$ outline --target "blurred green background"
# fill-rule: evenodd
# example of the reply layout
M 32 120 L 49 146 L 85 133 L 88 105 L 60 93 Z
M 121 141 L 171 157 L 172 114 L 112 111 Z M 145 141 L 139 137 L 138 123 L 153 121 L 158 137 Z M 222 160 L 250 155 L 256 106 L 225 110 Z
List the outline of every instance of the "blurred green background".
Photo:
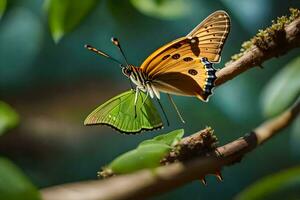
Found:
M 108 99 L 128 89 L 130 86 L 117 65 L 106 59 L 95 55 L 83 48 L 84 44 L 89 43 L 121 60 L 120 52 L 110 42 L 111 36 L 119 38 L 129 61 L 134 65 L 139 66 L 149 54 L 162 45 L 186 34 L 211 13 L 220 9 L 227 11 L 232 18 L 232 28 L 222 54 L 222 62 L 214 66 L 220 69 L 231 56 L 238 52 L 243 41 L 247 40 L 254 35 L 257 31 L 271 24 L 271 20 L 279 16 L 288 14 L 289 7 L 300 7 L 299 0 L 278 1 L 274 0 L 223 0 L 219 1 L 189 0 L 185 1 L 141 0 L 122 1 L 118 0 L 104 0 L 94 1 L 87 14 L 74 30 L 66 27 L 67 34 L 57 43 L 52 39 L 45 2 L 41 0 L 8 0 L 7 8 L 0 21 L 0 99 L 11 105 L 20 114 L 20 125 L 0 138 L 0 155 L 8 158 L 20 167 L 38 188 L 81 180 L 96 179 L 96 172 L 118 155 L 134 147 L 144 139 L 179 128 L 184 128 L 187 135 L 191 134 L 207 126 L 211 126 L 219 138 L 220 144 L 224 144 L 246 133 L 266 119 L 261 104 L 264 86 L 286 64 L 300 53 L 298 48 L 285 55 L 271 60 L 263 64 L 264 69 L 254 68 L 216 89 L 215 94 L 208 103 L 201 102 L 195 98 L 174 97 L 187 123 L 183 125 L 179 123 L 174 111 L 164 95 L 162 99 L 171 122 L 170 126 L 158 131 L 148 132 L 138 135 L 122 135 L 107 127 L 83 127 L 83 120 L 96 107 Z M 208 184 L 205 188 L 197 181 L 153 199 L 186 199 L 188 193 L 192 199 L 231 199 L 250 184 L 265 176 L 300 163 L 300 137 L 299 130 L 288 128 L 281 134 L 247 156 L 242 163 L 223 169 L 224 182 L 218 183 L 215 177 L 208 175 Z M 74 16 L 79 17 L 80 13 L 75 6 L 68 19 L 72 21 Z M 58 40 L 62 33 L 57 33 L 53 36 Z

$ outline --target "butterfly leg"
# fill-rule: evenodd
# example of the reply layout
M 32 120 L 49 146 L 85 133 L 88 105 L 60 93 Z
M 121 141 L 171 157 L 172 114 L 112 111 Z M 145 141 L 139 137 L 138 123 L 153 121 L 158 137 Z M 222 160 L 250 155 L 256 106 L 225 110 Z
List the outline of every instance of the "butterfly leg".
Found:
M 134 103 L 135 115 L 135 119 L 137 116 L 136 108 L 137 109 L 136 107 L 138 99 L 138 98 L 140 91 L 142 92 L 146 92 L 146 91 L 142 85 L 140 85 L 136 87 L 135 91 L 136 91 Z M 142 99 L 143 102 L 142 107 L 145 101 Z
M 167 122 L 167 126 L 169 126 L 169 121 L 164 109 L 159 99 L 157 97 L 156 99 L 160 107 Z
M 151 86 L 150 83 L 146 83 L 146 88 L 148 89 L 146 89 L 152 99 L 154 96 L 154 91 L 153 91 Z
M 153 84 L 149 84 L 151 88 L 151 89 L 155 95 L 156 97 L 156 98 L 160 99 L 160 94 L 158 90 L 157 90 Z
M 177 115 L 181 121 L 182 123 L 186 123 L 185 122 L 180 112 L 173 99 L 170 94 L 167 94 L 169 100 L 173 106 L 176 111 Z
M 135 96 L 134 105 L 135 119 L 137 116 L 136 106 L 139 93 L 139 89 L 140 88 L 136 87 L 136 91 Z

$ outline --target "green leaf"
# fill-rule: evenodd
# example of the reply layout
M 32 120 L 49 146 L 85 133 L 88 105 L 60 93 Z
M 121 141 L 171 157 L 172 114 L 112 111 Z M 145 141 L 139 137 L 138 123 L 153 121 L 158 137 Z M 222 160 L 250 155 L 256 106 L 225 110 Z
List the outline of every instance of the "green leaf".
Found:
M 149 168 L 154 168 L 159 166 L 160 165 L 160 161 L 164 156 L 167 153 L 171 150 L 171 147 L 167 145 L 163 144 L 148 144 L 150 145 L 145 145 L 137 148 L 137 149 L 132 150 L 116 158 L 108 167 L 110 169 L 116 174 L 120 174 L 129 173 L 142 169 Z
M 165 144 L 169 146 L 173 146 L 178 142 L 180 141 L 184 134 L 184 129 L 178 129 L 166 134 L 164 134 L 157 136 L 152 139 L 146 140 L 140 143 L 139 146 L 140 148 L 142 145 L 155 144 L 159 144 L 157 143 Z
M 48 20 L 52 36 L 55 42 L 59 42 L 62 37 L 67 33 L 71 32 L 87 15 L 91 10 L 95 7 L 98 0 L 45 0 L 45 7 L 48 14 Z
M 129 133 L 131 134 L 138 133 L 144 130 L 148 131 L 160 128 L 163 126 L 162 121 L 158 112 L 150 97 L 144 93 L 140 91 L 136 104 L 136 109 L 134 105 L 135 97 L 135 91 L 129 90 L 109 100 L 94 110 L 86 119 L 84 123 L 86 125 L 95 125 L 99 124 L 106 125 L 110 126 L 122 133 Z
M 3 158 L 0 158 L 0 199 L 3 200 L 41 200 L 40 195 L 38 191 L 31 183 L 27 178 L 20 170 L 19 168 L 9 161 Z
M 0 0 L 0 19 L 1 19 L 5 11 L 7 4 L 7 0 Z
M 189 2 L 182 0 L 131 0 L 132 5 L 138 10 L 142 13 L 149 16 L 157 18 L 168 19 L 173 19 L 177 18 L 182 17 L 188 14 L 191 8 L 190 6 L 190 2 Z
M 19 122 L 19 118 L 16 112 L 7 104 L 1 101 L 0 102 L 0 135 L 3 134 L 7 131 L 15 127 Z
M 263 109 L 264 115 L 270 117 L 279 114 L 292 104 L 295 100 L 300 94 L 300 56 L 290 62 L 274 77 L 270 81 L 264 89 L 261 98 Z
M 172 150 L 172 146 L 176 143 L 183 137 L 184 131 L 183 129 L 180 129 L 155 137 L 152 139 L 141 142 L 136 149 L 127 152 L 119 156 L 114 160 L 106 167 L 105 166 L 104 172 L 106 171 L 110 173 L 119 174 L 130 173 L 142 169 L 152 169 L 156 167 L 160 166 L 160 161 L 166 154 Z
M 300 193 L 300 167 L 295 167 L 264 178 L 247 188 L 238 195 L 236 199 L 239 200 L 262 200 L 285 199 L 299 199 Z

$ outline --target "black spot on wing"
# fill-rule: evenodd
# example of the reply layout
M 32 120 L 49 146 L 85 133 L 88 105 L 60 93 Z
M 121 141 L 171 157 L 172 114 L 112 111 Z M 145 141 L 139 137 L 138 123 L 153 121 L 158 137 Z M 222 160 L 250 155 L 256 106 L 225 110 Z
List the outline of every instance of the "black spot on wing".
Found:
M 194 69 L 190 69 L 189 68 L 188 73 L 194 76 L 198 74 L 198 72 Z
M 179 59 L 180 58 L 180 54 L 177 53 L 177 54 L 172 55 L 172 58 L 175 59 Z
M 194 55 L 198 57 L 200 54 L 199 42 L 199 38 L 198 37 L 195 37 L 191 38 L 189 42 L 191 47 L 191 51 L 192 51 Z
M 166 60 L 169 56 L 170 58 L 170 55 L 165 55 L 162 59 L 162 60 Z
M 186 57 L 182 59 L 184 60 L 182 61 L 189 62 L 193 60 L 194 59 L 190 57 Z
M 177 49 L 181 47 L 183 45 L 179 43 L 177 43 L 171 46 L 176 49 Z

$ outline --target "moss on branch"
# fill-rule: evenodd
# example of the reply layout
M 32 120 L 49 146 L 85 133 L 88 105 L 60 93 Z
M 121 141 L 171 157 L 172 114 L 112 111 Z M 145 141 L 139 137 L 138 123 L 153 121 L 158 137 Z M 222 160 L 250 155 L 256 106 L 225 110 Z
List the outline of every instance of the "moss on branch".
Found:
M 272 21 L 272 25 L 263 30 L 259 30 L 257 34 L 254 37 L 247 41 L 243 42 L 242 47 L 239 51 L 241 52 L 236 54 L 231 57 L 231 61 L 233 61 L 237 60 L 241 57 L 247 52 L 254 46 L 256 46 L 260 49 L 266 51 L 270 51 L 275 45 L 273 44 L 280 45 L 286 41 L 285 38 L 285 27 L 295 20 L 296 19 L 300 17 L 300 10 L 295 8 L 290 8 L 290 16 L 283 16 L 279 17 L 275 20 Z

